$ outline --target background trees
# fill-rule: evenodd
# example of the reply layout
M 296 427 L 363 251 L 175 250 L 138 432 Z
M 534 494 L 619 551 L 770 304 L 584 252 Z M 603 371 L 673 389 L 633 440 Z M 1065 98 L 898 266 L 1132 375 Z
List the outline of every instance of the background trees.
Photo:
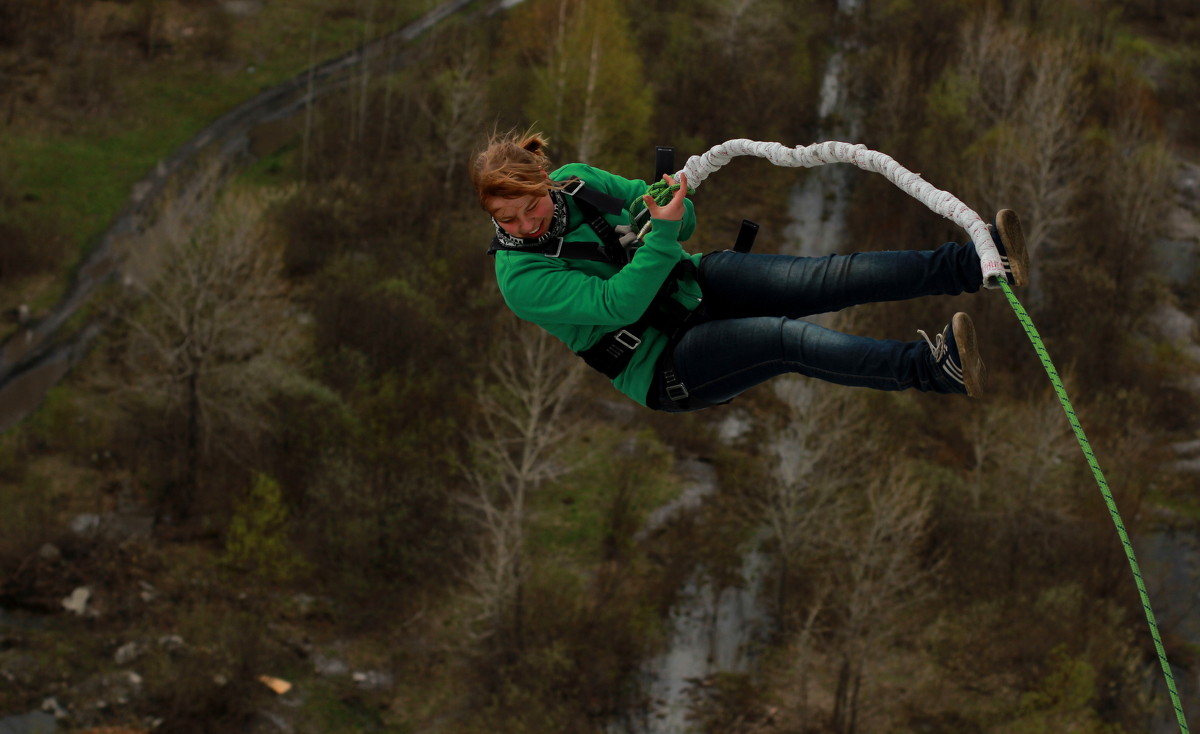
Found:
M 477 632 L 482 639 L 496 638 L 496 649 L 519 655 L 525 650 L 525 611 L 523 604 L 529 570 L 526 541 L 530 494 L 569 470 L 564 454 L 579 426 L 569 420 L 580 372 L 580 363 L 560 348 L 552 336 L 528 324 L 513 323 L 505 328 L 492 356 L 488 380 L 477 386 L 480 424 L 471 442 L 471 458 L 466 470 L 471 492 L 462 499 L 475 513 L 482 531 L 478 553 L 467 575 L 473 605 L 478 606 Z
M 307 112 L 302 134 L 251 171 L 215 221 L 165 244 L 160 269 L 115 306 L 122 325 L 37 416 L 0 442 L 0 603 L 53 609 L 91 559 L 135 557 L 104 577 L 136 601 L 142 580 L 169 594 L 209 672 L 233 659 L 242 681 L 262 659 L 287 667 L 306 694 L 302 720 L 323 731 L 352 719 L 359 730 L 594 731 L 638 705 L 637 664 L 664 645 L 663 620 L 683 580 L 698 568 L 734 584 L 741 554 L 757 546 L 771 562 L 774 629 L 757 674 L 706 682 L 701 731 L 1022 731 L 1053 727 L 1137 730 L 1145 718 L 1145 647 L 1132 632 L 1139 614 L 1106 519 L 1023 336 L 995 294 L 858 308 L 846 329 L 905 340 L 963 307 L 984 330 L 994 398 L 965 406 L 932 396 L 868 394 L 805 381 L 754 390 L 726 409 L 678 417 L 634 409 L 544 334 L 509 327 L 484 251 L 491 232 L 462 175 L 471 150 L 492 130 L 536 126 L 551 137 L 557 162 L 579 159 L 645 179 L 654 143 L 672 143 L 686 156 L 732 136 L 806 143 L 819 132 L 818 94 L 828 56 L 840 42 L 854 103 L 828 117 L 859 115 L 861 138 L 984 212 L 1005 205 L 1022 211 L 1034 249 L 1037 286 L 1026 299 L 1066 377 L 1124 509 L 1186 504 L 1191 485 L 1164 467 L 1160 447 L 1192 428 L 1191 399 L 1161 383 L 1192 368 L 1146 328 L 1158 303 L 1189 301 L 1156 281 L 1148 251 L 1170 203 L 1171 163 L 1189 138 L 1172 119 L 1189 106 L 1196 19 L 1174 3 L 1121 3 L 1135 27 L 1080 3 L 865 3 L 855 15 L 837 14 L 831 2 L 530 0 L 483 23 L 449 23 L 397 74 L 363 74 L 342 94 Z M 690 248 L 724 248 L 742 216 L 764 223 L 759 250 L 777 251 L 798 173 L 747 160 L 728 166 L 696 195 L 702 226 Z M 846 232 L 850 249 L 920 246 L 963 236 L 875 176 L 854 177 Z M 60 539 L 73 512 L 114 510 L 114 485 L 159 502 L 162 514 L 189 518 L 144 547 Z M 679 493 L 678 458 L 712 464 L 720 486 L 694 510 L 646 527 L 645 518 Z M 312 671 L 326 643 L 392 682 L 371 690 Z M 177 24 L 166 3 L 139 28 L 160 63 L 187 45 L 163 46 Z M 58 674 L 45 673 L 0 694 L 0 707 L 35 705 Z M 339 3 L 301 33 L 346 19 L 382 23 L 373 3 Z M 203 58 L 207 75 L 248 74 L 236 42 Z M 204 682 L 205 697 L 182 718 L 202 722 L 207 704 L 243 713 L 230 691 Z M 16 184 L 0 191 L 0 227 L 30 222 L 8 211 L 34 205 Z M 180 622 L 127 604 L 121 613 L 158 633 Z M 48 538 L 61 542 L 68 566 L 55 566 L 35 553 Z M 2 33 L 36 13 L 0 6 Z M 259 569 L 254 586 L 221 573 L 230 564 Z M 113 656 L 79 629 L 77 638 L 102 664 Z M 246 619 L 264 621 L 261 635 L 230 633 Z M 101 617 L 106 639 L 128 631 Z M 82 30 L 47 25 L 62 40 Z
M 251 447 L 265 436 L 271 426 L 270 405 L 278 391 L 289 383 L 300 348 L 298 315 L 291 304 L 282 274 L 279 243 L 269 236 L 263 214 L 268 202 L 260 195 L 244 194 L 228 197 L 211 224 L 195 235 L 170 232 L 171 241 L 162 246 L 162 271 L 149 270 L 147 282 L 133 284 L 146 303 L 127 322 L 129 330 L 125 361 L 129 390 L 126 400 L 140 422 L 163 442 L 161 457 L 178 466 L 167 477 L 177 487 L 165 501 L 173 510 L 186 518 L 197 499 L 202 463 L 216 450 L 246 463 Z

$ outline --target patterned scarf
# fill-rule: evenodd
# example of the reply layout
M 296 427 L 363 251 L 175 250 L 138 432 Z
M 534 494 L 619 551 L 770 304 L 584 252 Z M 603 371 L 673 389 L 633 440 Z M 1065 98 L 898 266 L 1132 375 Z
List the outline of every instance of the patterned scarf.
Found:
M 561 239 L 566 232 L 568 218 L 566 202 L 566 194 L 552 188 L 549 193 L 554 203 L 554 211 L 551 224 L 546 233 L 537 238 L 523 238 L 514 236 L 503 230 L 499 223 L 492 219 L 500 246 L 506 249 L 522 249 L 541 244 L 553 240 Z

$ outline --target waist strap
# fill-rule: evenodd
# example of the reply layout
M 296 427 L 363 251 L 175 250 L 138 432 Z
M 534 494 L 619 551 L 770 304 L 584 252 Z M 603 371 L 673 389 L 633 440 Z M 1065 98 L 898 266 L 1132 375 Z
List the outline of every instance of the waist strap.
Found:
M 686 274 L 694 277 L 696 270 L 694 263 L 686 259 L 679 262 L 665 280 L 647 309 L 637 321 L 629 325 L 604 334 L 592 347 L 576 353 L 590 366 L 613 380 L 625 370 L 637 350 L 641 346 L 646 329 L 654 328 L 673 340 L 687 327 L 697 322 L 701 316 L 702 305 L 693 310 L 689 310 L 671 296 L 678 290 L 678 279 Z

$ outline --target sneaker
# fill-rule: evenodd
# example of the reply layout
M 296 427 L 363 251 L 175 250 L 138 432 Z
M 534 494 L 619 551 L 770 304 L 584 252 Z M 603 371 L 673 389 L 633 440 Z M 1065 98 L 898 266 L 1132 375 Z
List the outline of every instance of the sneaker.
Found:
M 1004 209 L 996 214 L 995 223 L 989 226 L 989 230 L 996 245 L 1010 285 L 1025 286 L 1028 282 L 1029 263 L 1025 240 L 1019 219 L 1014 210 Z
M 977 341 L 973 323 L 968 314 L 959 311 L 953 317 L 951 322 L 932 341 L 924 330 L 917 330 L 929 345 L 934 360 L 956 384 L 960 385 L 969 397 L 982 397 L 985 367 L 978 353 Z

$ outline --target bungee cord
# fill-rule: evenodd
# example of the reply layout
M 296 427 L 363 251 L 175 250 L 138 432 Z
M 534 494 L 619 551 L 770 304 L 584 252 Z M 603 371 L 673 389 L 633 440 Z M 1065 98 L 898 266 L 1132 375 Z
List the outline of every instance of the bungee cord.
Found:
M 954 222 L 969 233 L 980 257 L 984 286 L 991 288 L 1001 288 L 1034 347 L 1058 397 L 1104 500 L 1123 546 L 1135 582 L 1181 734 L 1190 734 L 1172 672 L 1133 548 L 1114 499 L 1057 372 L 1031 319 L 1014 294 L 1007 281 L 1002 262 L 987 225 L 979 215 L 950 193 L 938 189 L 887 155 L 858 144 L 830 141 L 805 146 L 787 147 L 779 143 L 734 139 L 717 145 L 700 155 L 691 156 L 683 168 L 674 175 L 676 185 L 668 186 L 663 182 L 656 182 L 649 191 L 659 204 L 665 204 L 683 176 L 690 190 L 696 188 L 711 174 L 725 165 L 734 157 L 747 155 L 766 159 L 776 166 L 810 168 L 833 162 L 851 163 L 865 170 L 882 174 L 891 182 L 938 214 Z
M 1130 539 L 1110 489 L 1056 369 L 1034 324 L 1006 281 L 1002 281 L 1000 285 L 1013 310 L 1035 349 L 1056 393 L 1088 465 L 1099 488 L 1121 542 L 1131 570 L 1167 687 L 1169 696 L 1182 734 L 1188 734 L 1188 727 L 1172 671 L 1165 650 L 1143 577 Z
M 952 221 L 969 233 L 980 257 L 984 284 L 994 288 L 1005 276 L 1003 264 L 984 220 L 952 194 L 938 189 L 884 153 L 868 149 L 865 145 L 828 141 L 805 146 L 788 147 L 776 142 L 764 142 L 745 139 L 732 139 L 713 147 L 703 154 L 691 156 L 683 168 L 673 176 L 679 182 L 681 174 L 685 176 L 687 185 L 692 188 L 698 187 L 709 175 L 728 163 L 734 157 L 748 155 L 767 159 L 776 166 L 810 168 L 833 162 L 851 163 L 865 170 L 882 174 L 891 182 L 938 214 Z

